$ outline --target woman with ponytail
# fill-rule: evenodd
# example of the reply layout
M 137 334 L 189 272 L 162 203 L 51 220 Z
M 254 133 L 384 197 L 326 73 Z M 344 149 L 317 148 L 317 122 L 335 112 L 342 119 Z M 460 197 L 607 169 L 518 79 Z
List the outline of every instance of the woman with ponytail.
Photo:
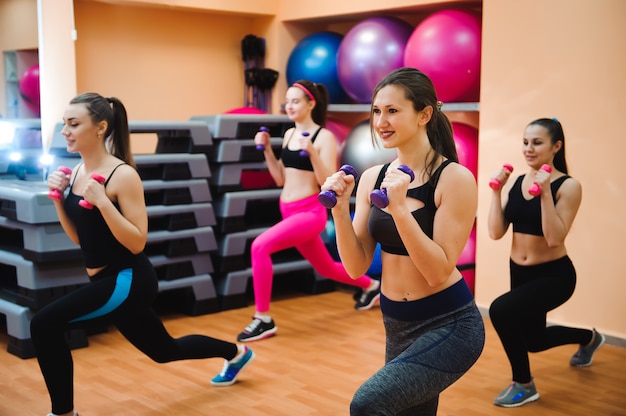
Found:
M 144 251 L 147 239 L 148 221 L 142 181 L 135 168 L 130 150 L 130 134 L 125 106 L 116 98 L 105 98 L 95 93 L 84 93 L 72 99 L 64 114 L 62 134 L 66 138 L 68 152 L 80 154 L 82 160 L 70 174 L 60 171 L 52 172 L 48 179 L 48 189 L 57 191 L 63 196 L 53 202 L 61 224 L 68 237 L 81 248 L 89 283 L 44 307 L 36 313 L 31 322 L 31 338 L 52 404 L 52 415 L 75 416 L 73 390 L 73 365 L 71 352 L 66 343 L 64 335 L 67 330 L 87 324 L 104 325 L 114 324 L 122 335 L 138 349 L 156 362 L 163 363 L 179 360 L 221 357 L 226 361 L 222 371 L 211 380 L 212 385 L 223 386 L 233 384 L 239 371 L 254 359 L 254 353 L 245 346 L 201 335 L 191 335 L 175 338 L 170 335 L 151 306 L 158 293 L 158 280 L 154 269 Z
M 419 70 L 412 68 L 400 68 L 385 76 L 374 89 L 370 118 L 372 137 L 384 147 L 397 149 L 397 158 L 389 163 L 369 168 L 361 175 L 356 192 L 356 209 L 352 220 L 350 213 L 350 197 L 355 186 L 354 178 L 339 171 L 328 178 L 322 188 L 336 192 L 338 202 L 332 210 L 339 253 L 349 274 L 357 276 L 371 263 L 377 243 L 381 244 L 382 275 L 380 305 L 386 332 L 386 350 L 385 365 L 366 381 L 356 392 L 350 406 L 350 415 L 436 415 L 440 393 L 467 372 L 481 354 L 485 337 L 483 321 L 470 291 L 456 265 L 473 227 L 477 204 L 477 190 L 473 174 L 458 162 L 450 121 L 442 111 L 431 80 Z M 370 194 L 380 188 L 385 189 L 389 204 L 383 208 L 371 202 Z M 414 180 L 405 172 L 407 166 L 414 174 Z

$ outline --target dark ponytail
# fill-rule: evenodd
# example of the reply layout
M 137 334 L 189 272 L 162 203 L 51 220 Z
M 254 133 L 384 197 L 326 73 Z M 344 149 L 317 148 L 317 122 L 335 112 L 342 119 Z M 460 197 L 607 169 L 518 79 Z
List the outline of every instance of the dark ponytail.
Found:
M 76 104 L 80 103 L 85 104 L 93 122 L 96 124 L 102 121 L 107 121 L 107 129 L 104 135 L 108 150 L 111 154 L 132 166 L 135 167 L 133 157 L 130 148 L 130 134 L 126 109 L 120 100 L 114 97 L 105 98 L 96 93 L 84 93 L 77 96 L 70 101 L 70 104 Z
M 312 111 L 312 118 L 314 122 L 322 127 L 325 127 L 326 123 L 329 95 L 327 89 L 323 84 L 319 84 L 306 80 L 299 80 L 291 85 L 303 90 L 305 98 L 309 101 L 315 101 L 315 105 Z M 312 95 L 313 99 L 309 96 Z M 304 89 L 300 88 L 304 86 Z

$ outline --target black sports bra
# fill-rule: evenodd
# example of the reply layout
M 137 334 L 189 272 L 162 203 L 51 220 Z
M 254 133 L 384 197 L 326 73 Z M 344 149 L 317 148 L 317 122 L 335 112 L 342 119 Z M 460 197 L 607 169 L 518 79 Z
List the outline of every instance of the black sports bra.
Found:
M 383 211 L 370 203 L 370 213 L 368 221 L 368 229 L 374 240 L 381 244 L 381 249 L 386 252 L 399 255 L 409 255 L 399 235 L 392 217 L 389 213 Z M 439 166 L 433 174 L 431 180 L 418 187 L 407 190 L 407 196 L 422 201 L 424 206 L 412 212 L 413 216 L 427 236 L 432 239 L 434 218 L 437 209 L 434 198 L 435 189 L 442 171 L 448 165 L 453 162 L 450 160 L 446 160 Z M 389 162 L 382 167 L 375 185 L 375 189 L 378 189 L 389 166 Z
M 122 261 L 134 255 L 123 246 L 113 235 L 111 231 L 98 208 L 94 206 L 93 209 L 85 209 L 77 204 L 83 197 L 72 193 L 73 179 L 67 197 L 64 201 L 64 207 L 67 215 L 74 225 L 78 236 L 81 249 L 84 255 L 85 267 L 94 268 L 113 264 Z M 114 168 L 104 184 L 105 188 L 117 168 L 125 164 L 123 163 Z M 119 210 L 119 205 L 114 202 L 115 207 Z
M 288 149 L 289 143 L 295 131 L 295 128 L 291 134 L 287 143 L 282 149 L 280 158 L 282 161 L 284 167 L 289 167 L 302 170 L 310 171 L 314 170 L 309 157 L 300 155 L 300 150 L 292 150 Z M 319 127 L 313 135 L 310 142 L 314 142 L 322 127 Z
M 536 197 L 529 200 L 525 198 L 522 192 L 522 181 L 526 175 L 521 175 L 516 180 L 509 193 L 508 201 L 504 211 L 504 216 L 507 221 L 513 225 L 513 232 L 528 234 L 539 236 L 543 236 L 543 232 L 541 224 L 541 209 L 540 198 Z M 564 181 L 571 176 L 565 175 L 554 180 L 550 185 L 553 197 L 553 201 L 556 205 L 556 193 Z

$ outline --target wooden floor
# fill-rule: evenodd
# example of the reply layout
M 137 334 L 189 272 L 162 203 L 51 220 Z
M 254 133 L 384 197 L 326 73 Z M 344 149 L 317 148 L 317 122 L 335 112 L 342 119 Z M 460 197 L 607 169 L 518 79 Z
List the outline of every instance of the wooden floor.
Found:
M 155 364 L 137 351 L 113 329 L 90 337 L 90 346 L 73 351 L 75 366 L 75 404 L 81 416 L 122 416 L 165 415 L 190 416 L 223 415 L 260 416 L 347 415 L 351 398 L 357 387 L 383 364 L 384 337 L 379 308 L 368 311 L 354 311 L 351 291 L 341 288 L 334 292 L 317 295 L 292 294 L 272 302 L 273 311 L 279 330 L 277 337 L 249 344 L 257 355 L 256 360 L 242 372 L 238 383 L 229 387 L 212 387 L 208 381 L 222 368 L 222 359 Z M 509 382 L 509 368 L 497 336 L 487 319 L 487 342 L 481 358 L 465 376 L 442 394 L 438 414 L 449 416 L 578 416 L 626 416 L 626 349 L 610 345 L 603 346 L 589 368 L 573 368 L 567 364 L 576 347 L 565 346 L 531 356 L 531 364 L 541 398 L 536 402 L 514 409 L 498 408 L 491 401 Z M 35 359 L 24 360 L 6 352 L 7 335 L 0 332 L 0 416 L 44 416 L 49 410 L 49 400 Z M 173 336 L 200 333 L 231 340 L 249 323 L 254 307 L 250 307 L 195 317 L 169 314 L 163 318 Z

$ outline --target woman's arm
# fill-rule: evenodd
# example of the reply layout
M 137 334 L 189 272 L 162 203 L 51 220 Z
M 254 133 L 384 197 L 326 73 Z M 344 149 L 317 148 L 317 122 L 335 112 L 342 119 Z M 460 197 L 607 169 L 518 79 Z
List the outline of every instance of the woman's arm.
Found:
M 306 140 L 307 146 L 304 150 L 308 152 L 311 163 L 314 169 L 314 172 L 318 185 L 322 185 L 329 176 L 336 172 L 338 168 L 337 163 L 337 140 L 333 134 L 333 133 L 326 129 L 322 129 L 318 134 L 315 143 L 311 143 L 311 140 Z
M 106 190 L 106 194 L 103 186 L 92 180 L 86 185 L 83 196 L 99 209 L 114 237 L 125 247 L 135 255 L 144 249 L 147 240 L 148 222 L 143 185 L 140 177 L 135 169 L 127 165 L 119 166 L 109 181 Z M 121 210 L 115 207 L 112 200 L 116 200 Z
M 579 182 L 572 178 L 568 178 L 563 183 L 557 192 L 557 199 L 556 206 L 553 200 L 553 196 L 549 185 L 540 195 L 541 200 L 542 226 L 544 237 L 549 247 L 557 247 L 563 244 L 568 234 L 581 203 L 582 197 L 582 188 Z
M 331 212 L 334 220 L 338 252 L 345 269 L 352 278 L 358 278 L 366 272 L 373 260 L 376 244 L 369 233 L 367 224 L 369 215 L 369 194 L 373 189 L 380 166 L 376 166 L 367 170 L 361 175 L 356 193 L 356 202 L 353 220 L 350 214 L 350 198 L 355 185 L 355 178 L 342 172 L 338 172 L 328 178 L 323 187 L 324 190 L 333 189 L 337 194 L 337 203 Z
M 64 208 L 64 198 L 57 199 L 53 199 L 54 205 L 61 225 L 64 231 L 70 240 L 79 246 L 79 241 L 75 226 L 74 225 L 67 215 Z M 59 171 L 52 171 L 48 177 L 48 186 L 49 190 L 57 190 L 62 196 L 69 185 L 70 179 L 74 173 L 67 175 Z
M 281 160 L 277 159 L 271 146 L 268 139 L 263 152 L 268 170 L 274 181 L 278 187 L 283 187 L 285 182 L 285 170 Z M 282 147 L 287 145 L 288 138 L 293 127 L 285 132 L 283 139 Z M 265 134 L 269 138 L 269 133 L 257 133 L 257 135 L 261 134 Z
M 473 175 L 467 168 L 455 163 L 448 165 L 442 172 L 435 193 L 435 203 L 438 208 L 435 214 L 433 228 L 433 238 L 431 239 L 425 234 L 406 205 L 406 191 L 409 179 L 407 175 L 397 170 L 390 171 L 382 183 L 386 187 L 390 202 L 388 208 L 394 220 L 396 227 L 413 263 L 431 287 L 436 287 L 446 282 L 456 267 L 460 255 L 466 244 L 475 220 L 477 205 L 477 186 Z M 397 180 L 404 181 L 403 186 L 396 186 Z M 386 182 L 390 176 L 396 177 Z

